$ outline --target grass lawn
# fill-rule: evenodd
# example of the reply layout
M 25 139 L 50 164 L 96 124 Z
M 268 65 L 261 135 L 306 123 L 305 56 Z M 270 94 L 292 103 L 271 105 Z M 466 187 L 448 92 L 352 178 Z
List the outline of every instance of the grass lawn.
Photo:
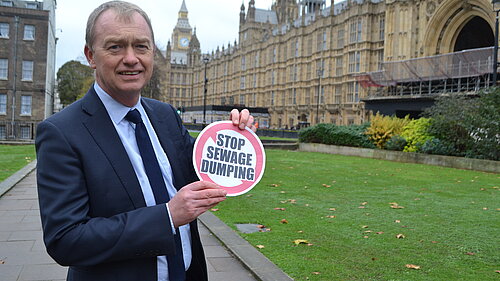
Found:
M 16 172 L 30 162 L 35 159 L 35 150 L 34 145 L 0 145 L 0 181 L 2 181 L 10 176 Z
M 378 160 L 325 154 L 275 150 L 267 150 L 266 172 L 260 184 L 248 193 L 238 197 L 229 198 L 218 206 L 214 213 L 231 227 L 238 223 L 255 223 L 263 225 L 271 231 L 241 235 L 295 280 L 500 280 L 500 212 L 500 175 L 487 173 L 416 164 L 408 164 Z M 293 241 L 301 239 L 308 241 L 297 245 Z M 406 266 L 416 265 L 420 269 L 411 269 Z

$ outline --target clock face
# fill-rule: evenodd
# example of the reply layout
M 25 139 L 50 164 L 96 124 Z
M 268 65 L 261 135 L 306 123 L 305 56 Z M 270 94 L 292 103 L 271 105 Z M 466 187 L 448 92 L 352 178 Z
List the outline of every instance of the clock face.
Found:
M 182 37 L 181 39 L 180 37 L 179 43 L 180 41 L 180 46 L 183 47 L 188 47 L 189 43 L 189 39 L 184 37 Z

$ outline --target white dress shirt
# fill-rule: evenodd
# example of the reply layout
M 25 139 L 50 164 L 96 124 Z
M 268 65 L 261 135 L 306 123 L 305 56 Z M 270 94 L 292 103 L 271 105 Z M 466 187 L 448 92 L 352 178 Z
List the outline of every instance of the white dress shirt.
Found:
M 136 109 L 140 112 L 143 122 L 147 130 L 153 146 L 170 198 L 172 198 L 178 192 L 173 185 L 171 167 L 166 154 L 161 146 L 155 131 L 139 99 L 138 103 L 132 107 L 128 107 L 116 101 L 99 86 L 96 81 L 94 84 L 94 89 L 106 108 L 107 112 L 113 123 L 131 162 L 140 184 L 147 207 L 156 205 L 155 199 L 148 179 L 145 170 L 135 137 L 135 124 L 124 119 L 125 115 L 131 110 Z M 185 268 L 187 270 L 191 262 L 192 255 L 191 252 L 191 241 L 189 224 L 179 227 L 181 238 Z M 160 256 L 157 258 L 158 272 L 158 281 L 169 281 L 168 276 L 168 271 L 167 260 L 165 256 Z M 175 229 L 171 223 L 172 229 L 175 233 Z M 167 203 L 166 208 L 170 217 Z

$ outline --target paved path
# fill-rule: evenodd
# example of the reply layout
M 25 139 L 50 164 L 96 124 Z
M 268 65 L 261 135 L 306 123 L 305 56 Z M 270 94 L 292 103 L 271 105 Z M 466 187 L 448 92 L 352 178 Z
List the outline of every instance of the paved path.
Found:
M 9 191 L 0 198 L 0 281 L 65 280 L 67 268 L 57 265 L 47 254 L 43 244 L 37 197 L 35 172 L 31 172 L 28 176 L 19 182 Z M 239 260 L 235 258 L 203 224 L 199 223 L 201 236 L 207 260 L 210 281 L 256 281 L 252 273 L 244 268 Z

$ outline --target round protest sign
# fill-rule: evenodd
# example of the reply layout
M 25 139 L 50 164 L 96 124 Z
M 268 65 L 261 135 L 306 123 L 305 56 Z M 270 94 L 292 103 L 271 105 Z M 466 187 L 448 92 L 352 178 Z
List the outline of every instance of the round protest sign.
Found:
M 199 135 L 196 140 L 193 153 L 193 163 L 198 177 L 202 180 L 212 182 L 220 186 L 227 191 L 227 196 L 235 196 L 243 194 L 252 189 L 261 180 L 265 167 L 265 153 L 262 144 L 257 136 L 251 129 L 247 128 L 241 130 L 230 121 L 220 121 L 208 125 Z

